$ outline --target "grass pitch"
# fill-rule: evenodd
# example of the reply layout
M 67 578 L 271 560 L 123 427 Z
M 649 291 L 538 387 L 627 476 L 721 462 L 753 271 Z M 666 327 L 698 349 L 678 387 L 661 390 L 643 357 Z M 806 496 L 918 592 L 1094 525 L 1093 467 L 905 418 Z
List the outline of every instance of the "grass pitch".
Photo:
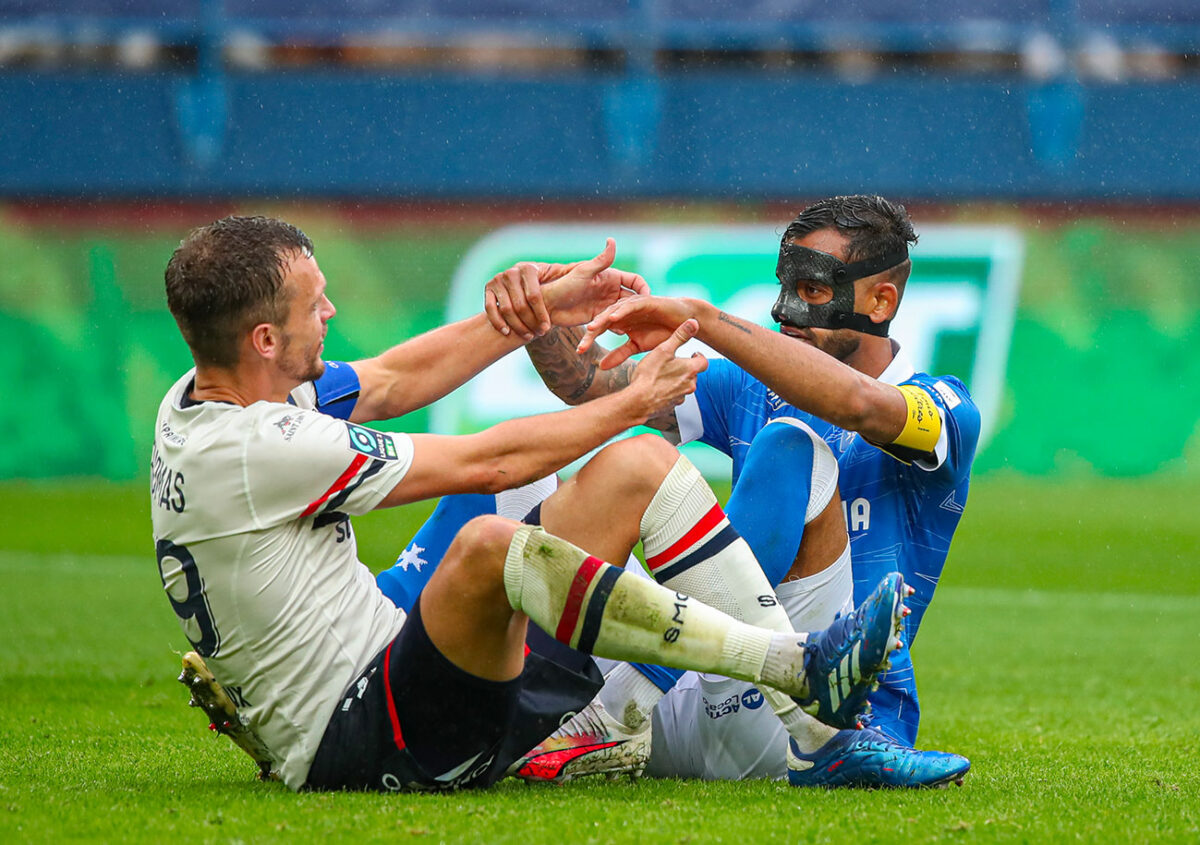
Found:
M 1197 841 L 1200 831 L 1200 521 L 1194 515 L 1200 484 L 1190 481 L 1045 483 L 990 476 L 977 482 L 941 587 L 915 647 L 925 712 L 920 743 L 965 753 L 975 764 L 964 788 L 924 792 L 797 791 L 779 783 L 579 782 L 556 788 L 505 783 L 487 792 L 443 795 L 293 794 L 279 785 L 255 782 L 251 763 L 232 744 L 205 731 L 202 715 L 185 707 L 187 692 L 173 680 L 185 642 L 162 594 L 150 546 L 145 489 L 101 484 L 0 486 L 5 528 L 0 564 L 0 829 L 15 841 L 87 840 L 132 841 L 413 840 L 423 842 L 731 842 L 992 840 Z M 426 513 L 420 508 L 371 515 L 358 521 L 361 556 L 376 567 L 388 563 Z

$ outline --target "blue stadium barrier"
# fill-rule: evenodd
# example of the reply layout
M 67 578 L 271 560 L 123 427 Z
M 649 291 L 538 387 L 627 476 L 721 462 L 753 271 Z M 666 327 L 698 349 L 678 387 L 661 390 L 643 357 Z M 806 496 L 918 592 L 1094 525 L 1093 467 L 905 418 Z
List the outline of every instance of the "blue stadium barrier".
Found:
M 1200 84 L 1187 79 L 1114 85 L 1079 80 L 1069 71 L 1038 82 L 1013 74 L 891 73 L 864 84 L 814 72 L 659 70 L 646 57 L 655 49 L 831 48 L 849 39 L 891 50 L 1017 50 L 1033 31 L 1052 33 L 1064 45 L 1098 32 L 1132 41 L 1161 31 L 1192 53 L 1200 41 L 1200 15 L 1195 0 L 1151 0 L 1127 5 L 1115 0 L 843 0 L 835 6 L 816 0 L 747 0 L 737 8 L 718 0 L 579 0 L 56 0 L 0 0 L 0 30 L 91 43 L 142 28 L 197 47 L 197 63 L 191 71 L 0 70 L 0 196 L 176 198 L 239 195 L 407 198 L 485 196 L 521 198 L 636 197 L 792 198 L 845 190 L 876 190 L 916 198 L 1200 200 L 1200 168 L 1195 168 L 1192 117 L 1200 112 Z M 431 70 L 374 74 L 337 67 L 249 72 L 226 66 L 219 50 L 228 34 L 248 28 L 281 43 L 337 44 L 353 38 L 463 44 L 480 32 L 508 34 L 532 46 L 598 45 L 626 53 L 625 70 L 496 76 Z
M 449 198 L 486 196 L 504 200 L 603 198 L 719 197 L 754 201 L 869 189 L 911 198 L 1111 199 L 1168 201 L 1200 199 L 1192 120 L 1200 111 L 1200 86 L 1179 82 L 1059 87 L 983 80 L 890 79 L 863 86 L 828 77 L 699 74 L 662 78 L 654 90 L 640 92 L 621 76 L 544 79 L 359 75 L 315 72 L 228 74 L 215 112 L 199 112 L 214 147 L 206 158 L 190 148 L 179 116 L 189 77 L 169 74 L 88 74 L 0 73 L 0 196 L 125 197 L 311 196 L 361 198 Z

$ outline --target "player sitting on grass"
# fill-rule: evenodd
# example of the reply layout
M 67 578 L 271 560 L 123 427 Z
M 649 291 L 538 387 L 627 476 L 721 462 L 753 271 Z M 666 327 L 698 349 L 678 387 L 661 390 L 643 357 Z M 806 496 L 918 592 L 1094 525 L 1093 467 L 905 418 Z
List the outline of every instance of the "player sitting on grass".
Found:
M 339 366 L 349 377 L 322 385 L 353 408 L 347 422 L 317 411 L 326 325 L 335 313 L 307 236 L 289 224 L 266 218 L 227 218 L 192 232 L 174 253 L 166 271 L 167 302 L 197 365 L 174 384 L 161 404 L 154 433 L 151 497 L 154 538 L 163 586 L 186 635 L 209 669 L 237 709 L 236 722 L 255 736 L 268 768 L 291 788 L 439 789 L 490 784 L 552 724 L 589 698 L 560 694 L 553 662 L 526 659 L 526 625 L 530 618 L 560 642 L 587 653 L 715 672 L 775 688 L 824 720 L 843 723 L 898 643 L 905 588 L 899 574 L 888 575 L 853 616 L 819 634 L 796 634 L 779 608 L 762 601 L 761 572 L 722 514 L 704 508 L 711 494 L 667 443 L 648 436 L 607 447 L 586 465 L 560 503 L 583 532 L 601 526 L 608 558 L 623 561 L 641 534 L 684 539 L 712 521 L 722 540 L 698 562 L 713 579 L 727 579 L 733 603 L 770 628 L 738 621 L 676 590 L 631 576 L 540 528 L 493 516 L 474 518 L 460 530 L 409 614 L 386 600 L 357 556 L 349 515 L 449 493 L 492 493 L 544 476 L 680 401 L 692 390 L 704 359 L 675 359 L 674 352 L 696 329 L 687 321 L 643 361 L 628 387 L 582 408 L 505 423 L 463 438 L 379 433 L 356 423 L 403 415 L 444 395 L 522 342 L 495 332 L 482 315 L 425 334 L 367 360 Z M 616 301 L 620 279 L 603 272 L 613 260 L 611 241 L 603 254 L 566 274 Z M 548 292 L 551 305 L 579 322 L 592 317 L 595 294 L 582 307 Z
M 549 328 L 549 317 L 537 294 L 571 265 L 530 265 L 499 275 L 489 283 L 484 303 L 495 327 L 533 340 L 526 348 L 549 388 L 572 405 L 619 390 L 636 372 L 628 355 L 645 349 L 675 321 L 693 317 L 701 323 L 700 338 L 728 357 L 699 375 L 697 392 L 676 409 L 649 422 L 677 442 L 698 439 L 733 457 L 734 489 L 728 505 L 731 520 L 746 537 L 772 583 L 784 590 L 805 528 L 799 519 L 779 519 L 779 501 L 796 501 L 795 483 L 806 471 L 795 465 L 794 452 L 809 449 L 802 427 L 832 448 L 842 470 L 840 483 L 848 508 L 855 591 L 868 591 L 880 572 L 896 568 L 927 588 L 904 627 L 911 643 L 938 578 L 965 500 L 979 426 L 978 412 L 958 378 L 916 373 L 888 332 L 909 274 L 908 245 L 917 239 L 905 209 L 879 197 L 857 196 L 824 200 L 804 210 L 784 232 L 777 269 L 782 292 L 772 312 L 782 331 L 774 334 L 697 300 L 634 296 L 614 305 L 584 329 Z M 651 700 L 654 686 L 671 694 L 655 712 L 667 741 L 657 744 L 650 773 L 713 777 L 774 774 L 782 768 L 782 755 L 731 754 L 728 749 L 759 749 L 772 733 L 782 743 L 780 725 L 757 709 L 743 707 L 715 720 L 705 708 L 733 697 L 738 690 L 727 681 L 691 676 L 673 689 L 674 674 L 646 666 L 643 677 L 624 672 L 604 695 L 615 700 Z M 871 697 L 878 740 L 860 748 L 870 757 L 893 741 L 912 747 L 920 714 L 908 649 L 903 649 Z M 794 737 L 789 747 L 789 780 L 798 784 L 821 782 L 820 767 Z M 802 592 L 819 591 L 825 599 L 807 599 L 813 608 L 837 607 L 838 578 L 810 577 L 794 588 Z M 608 357 L 591 341 L 607 328 L 629 335 L 629 343 Z M 792 617 L 802 627 L 813 624 L 812 615 Z M 695 746 L 701 750 L 680 756 L 672 752 Z M 962 775 L 970 763 L 958 757 Z M 772 424 L 785 419 L 804 426 Z M 842 765 L 835 780 L 852 768 Z
M 660 667 L 617 667 L 611 673 L 597 703 L 529 754 L 517 773 L 529 778 L 565 779 L 591 773 L 612 773 L 613 743 L 624 745 L 634 771 L 645 762 L 641 749 L 654 749 L 647 771 L 653 775 L 736 779 L 788 776 L 794 785 L 929 786 L 962 779 L 970 762 L 958 755 L 913 750 L 872 729 L 836 731 L 799 713 L 764 707 L 759 691 L 725 677 L 687 675 L 676 685 L 676 675 Z M 838 465 L 829 446 L 808 423 L 790 414 L 775 415 L 738 456 L 738 478 L 729 505 L 729 519 L 743 534 L 776 589 L 777 596 L 797 629 L 824 627 L 852 606 L 851 562 L 841 502 L 837 494 Z M 555 489 L 554 478 L 496 496 L 462 496 L 445 498 L 393 568 L 379 575 L 381 589 L 402 607 L 410 606 L 430 574 L 421 555 L 436 559 L 460 526 L 475 515 L 500 511 L 519 518 Z M 528 339 L 564 324 L 553 311 L 535 312 L 530 302 L 544 281 L 560 278 L 570 267 L 523 264 L 497 276 L 488 286 L 484 302 L 496 325 Z M 611 377 L 571 349 L 558 359 L 535 341 L 529 348 L 549 384 L 571 386 L 576 398 L 608 376 L 610 386 L 631 375 L 632 364 Z M 643 538 L 647 560 L 656 578 L 671 586 L 674 569 L 671 551 L 651 536 Z M 670 431 L 675 418 L 669 413 L 649 423 Z M 685 590 L 712 601 L 703 584 L 689 583 Z M 642 291 L 645 282 L 634 278 L 628 286 Z M 654 742 L 651 747 L 650 714 L 653 708 Z

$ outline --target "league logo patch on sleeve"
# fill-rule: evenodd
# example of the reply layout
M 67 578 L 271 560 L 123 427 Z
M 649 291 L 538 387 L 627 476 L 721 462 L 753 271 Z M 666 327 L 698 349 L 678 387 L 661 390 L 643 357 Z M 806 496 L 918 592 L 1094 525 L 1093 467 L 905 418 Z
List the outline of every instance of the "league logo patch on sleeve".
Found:
M 351 449 L 368 456 L 385 460 L 398 460 L 398 454 L 394 441 L 390 435 L 351 423 L 346 423 Z

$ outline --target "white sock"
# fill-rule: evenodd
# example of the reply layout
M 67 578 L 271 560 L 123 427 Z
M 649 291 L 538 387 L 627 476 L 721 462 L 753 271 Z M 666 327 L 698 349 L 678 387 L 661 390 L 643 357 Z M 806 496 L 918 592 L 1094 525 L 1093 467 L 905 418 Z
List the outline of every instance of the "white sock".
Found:
M 841 614 L 853 609 L 853 585 L 850 549 L 848 543 L 835 562 L 825 569 L 813 575 L 783 582 L 777 586 L 776 593 L 794 626 L 799 630 L 816 631 L 825 629 Z
M 631 665 L 622 663 L 606 676 L 604 685 L 598 696 L 601 704 L 619 722 L 631 730 L 636 730 L 644 721 L 664 694 L 652 681 Z
M 803 652 L 796 634 L 776 634 L 734 619 L 689 596 L 668 589 L 649 580 L 631 576 L 537 527 L 523 526 L 516 531 L 506 557 L 504 575 L 506 594 L 512 607 L 523 612 L 560 641 L 585 652 L 631 662 L 643 662 L 716 673 L 757 683 L 761 681 L 797 694 L 803 693 Z
M 729 522 L 707 482 L 691 462 L 681 456 L 664 479 L 642 517 L 640 527 L 647 564 L 656 581 L 672 589 L 691 595 L 736 618 L 754 625 L 780 631 L 793 631 L 791 623 L 748 545 Z

